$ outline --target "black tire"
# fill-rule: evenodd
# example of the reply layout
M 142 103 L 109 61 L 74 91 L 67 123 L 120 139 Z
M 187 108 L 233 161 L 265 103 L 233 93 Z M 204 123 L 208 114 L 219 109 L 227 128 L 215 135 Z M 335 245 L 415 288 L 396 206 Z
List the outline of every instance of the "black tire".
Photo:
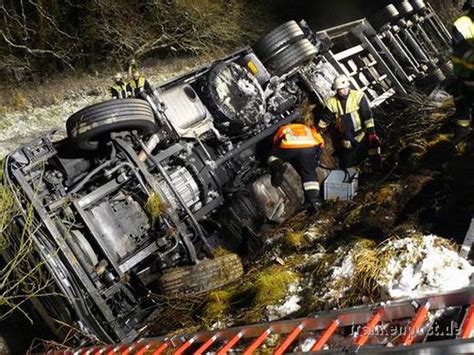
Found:
M 66 123 L 66 128 L 69 139 L 73 141 L 80 149 L 87 150 L 97 150 L 100 138 L 112 132 L 129 131 L 135 130 L 141 135 L 145 135 L 153 133 L 156 129 L 156 125 L 152 110 L 146 101 L 138 99 L 119 99 L 102 102 L 92 105 L 81 110 L 70 116 Z
M 376 30 L 378 30 L 385 25 L 389 23 L 394 23 L 400 18 L 400 14 L 397 9 L 393 4 L 389 4 L 381 10 L 374 15 L 369 21 Z
M 398 12 L 399 12 L 401 17 L 406 17 L 411 15 L 414 11 L 414 9 L 412 5 L 407 1 L 404 1 L 399 4 L 398 5 Z
M 426 8 L 426 4 L 425 4 L 424 0 L 412 0 L 411 3 L 411 4 L 413 7 L 415 12 L 417 13 L 422 10 Z
M 312 60 L 317 53 L 317 49 L 308 39 L 304 38 L 296 42 L 279 53 L 270 59 L 267 65 L 268 69 L 275 75 L 280 76 L 298 67 L 306 64 Z
M 223 286 L 240 278 L 243 274 L 243 267 L 240 258 L 237 254 L 228 254 L 212 259 L 206 259 L 202 261 L 197 265 L 175 268 L 165 272 L 161 278 L 161 284 L 163 295 L 190 294 L 200 294 Z
M 304 34 L 301 28 L 296 22 L 292 20 L 285 23 L 279 26 L 266 35 L 256 43 L 253 47 L 255 53 L 262 63 L 264 63 L 279 50 L 290 45 L 295 42 L 303 38 Z

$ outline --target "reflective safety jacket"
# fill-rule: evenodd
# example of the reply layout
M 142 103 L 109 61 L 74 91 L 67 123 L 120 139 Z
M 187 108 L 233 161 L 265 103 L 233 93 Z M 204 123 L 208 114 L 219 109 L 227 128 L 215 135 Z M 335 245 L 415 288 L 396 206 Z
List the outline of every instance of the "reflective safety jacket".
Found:
M 474 87 L 474 24 L 470 16 L 465 16 L 458 18 L 454 23 L 452 34 L 452 47 L 453 51 L 451 57 L 450 57 L 453 64 L 455 74 L 460 78 L 469 81 L 473 81 L 472 84 Z
M 127 98 L 128 97 L 127 88 L 125 84 L 126 83 L 120 84 L 115 83 L 111 88 L 111 91 L 112 97 L 119 99 Z
M 146 81 L 145 77 L 141 76 L 138 80 L 139 81 L 132 79 L 127 86 L 127 91 L 129 91 L 132 96 L 136 96 L 142 91 L 151 92 L 151 87 L 147 80 Z
M 275 135 L 273 141 L 275 146 L 281 148 L 285 149 L 289 149 L 308 148 L 317 146 L 322 147 L 324 146 L 324 141 L 323 137 L 319 134 L 315 128 L 312 128 L 303 124 L 291 124 L 280 127 Z
M 326 109 L 321 118 L 319 126 L 324 129 L 335 120 L 336 127 L 342 138 L 342 143 L 345 148 L 351 148 L 356 144 L 362 141 L 366 133 L 371 133 L 375 132 L 375 125 L 370 106 L 363 92 L 356 90 L 350 90 L 349 94 L 346 98 L 338 95 L 330 97 L 326 102 Z

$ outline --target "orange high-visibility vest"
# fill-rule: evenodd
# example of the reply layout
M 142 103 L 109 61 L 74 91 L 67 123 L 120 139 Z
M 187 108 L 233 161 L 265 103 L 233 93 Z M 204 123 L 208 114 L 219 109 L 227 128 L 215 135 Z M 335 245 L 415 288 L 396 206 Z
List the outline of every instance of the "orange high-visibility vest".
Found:
M 289 149 L 308 148 L 318 146 L 324 147 L 324 141 L 323 137 L 319 134 L 315 128 L 310 127 L 303 124 L 291 124 L 280 127 L 275 135 L 273 141 L 275 146 L 285 149 Z

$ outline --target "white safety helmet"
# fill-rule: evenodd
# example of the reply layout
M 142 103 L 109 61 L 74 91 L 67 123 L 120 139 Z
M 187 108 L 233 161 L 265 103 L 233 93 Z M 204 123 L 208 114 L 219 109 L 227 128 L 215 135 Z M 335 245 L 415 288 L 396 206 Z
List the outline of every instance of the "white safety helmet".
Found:
M 114 77 L 115 82 L 116 81 L 119 81 L 123 79 L 122 75 L 120 73 L 116 73 Z
M 342 74 L 343 75 L 339 75 L 334 79 L 332 87 L 333 90 L 337 90 L 341 89 L 348 88 L 350 87 L 350 83 L 349 79 L 346 75 Z

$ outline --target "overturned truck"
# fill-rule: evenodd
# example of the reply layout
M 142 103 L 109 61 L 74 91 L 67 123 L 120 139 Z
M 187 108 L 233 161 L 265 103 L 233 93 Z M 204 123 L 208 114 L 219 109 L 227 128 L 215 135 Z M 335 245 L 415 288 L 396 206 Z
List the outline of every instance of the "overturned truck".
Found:
M 271 137 L 278 127 L 295 120 L 297 106 L 306 98 L 322 104 L 331 93 L 331 82 L 339 72 L 348 75 L 354 87 L 364 91 L 373 107 L 384 104 L 395 94 L 406 94 L 418 82 L 435 86 L 451 71 L 446 59 L 449 48 L 449 34 L 428 3 L 416 0 L 388 6 L 369 21 L 365 19 L 316 33 L 312 32 L 305 22 L 290 21 L 273 30 L 254 45 L 158 86 L 152 94 L 144 94 L 137 98 L 107 101 L 82 109 L 67 120 L 67 138 L 53 143 L 50 135 L 39 138 L 9 154 L 5 160 L 4 182 L 10 186 L 20 211 L 12 223 L 20 232 L 32 217 L 35 228 L 31 236 L 35 250 L 34 261 L 44 263 L 54 282 L 48 296 L 34 298 L 32 302 L 45 321 L 60 335 L 62 323 L 70 324 L 84 333 L 104 341 L 131 340 L 146 332 L 147 324 L 159 310 L 151 295 L 195 294 L 219 287 L 240 277 L 244 271 L 238 254 L 215 253 L 220 246 L 236 252 L 258 233 L 259 227 L 267 220 L 285 220 L 301 207 L 303 196 L 297 174 L 289 172 L 281 188 L 272 187 L 265 166 Z M 7 262 L 15 257 L 18 245 L 14 243 L 2 255 Z

